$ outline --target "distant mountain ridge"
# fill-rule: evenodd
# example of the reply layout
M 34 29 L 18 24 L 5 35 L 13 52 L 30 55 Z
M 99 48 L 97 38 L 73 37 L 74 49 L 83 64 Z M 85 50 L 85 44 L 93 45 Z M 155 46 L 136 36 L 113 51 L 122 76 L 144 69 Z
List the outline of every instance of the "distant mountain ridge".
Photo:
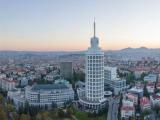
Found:
M 160 60 L 160 48 L 149 48 L 143 47 L 137 48 L 133 48 L 127 47 L 129 48 L 125 48 L 120 50 L 112 50 L 104 52 L 107 54 L 105 55 L 111 56 L 116 58 L 129 59 L 141 59 L 143 57 L 150 57 L 159 58 Z
M 129 59 L 139 59 L 143 57 L 153 57 L 160 58 L 160 48 L 147 48 L 145 47 L 135 48 L 127 47 L 129 48 L 125 48 L 120 50 L 106 50 L 104 51 L 106 56 L 114 58 Z M 74 56 L 75 55 L 84 55 L 84 52 L 86 51 L 0 51 L 0 56 L 53 56 L 51 57 L 57 56 L 70 55 Z

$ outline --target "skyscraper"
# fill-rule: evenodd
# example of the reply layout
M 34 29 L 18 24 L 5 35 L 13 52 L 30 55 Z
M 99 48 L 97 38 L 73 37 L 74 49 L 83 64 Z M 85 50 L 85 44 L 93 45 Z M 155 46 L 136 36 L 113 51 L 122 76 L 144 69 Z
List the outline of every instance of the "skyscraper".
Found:
M 86 61 L 85 68 L 85 91 L 84 98 L 80 98 L 80 103 L 82 103 L 82 105 L 88 108 L 94 109 L 98 110 L 97 109 L 101 108 L 104 102 L 105 102 L 104 93 L 104 53 L 98 45 L 99 44 L 99 40 L 96 36 L 96 30 L 95 21 L 94 24 L 94 35 L 91 39 L 91 45 L 86 52 L 85 57 Z
M 60 65 L 60 73 L 61 77 L 63 77 L 65 79 L 72 79 L 73 70 L 72 63 L 73 62 L 69 62 L 65 61 L 66 62 L 61 62 Z

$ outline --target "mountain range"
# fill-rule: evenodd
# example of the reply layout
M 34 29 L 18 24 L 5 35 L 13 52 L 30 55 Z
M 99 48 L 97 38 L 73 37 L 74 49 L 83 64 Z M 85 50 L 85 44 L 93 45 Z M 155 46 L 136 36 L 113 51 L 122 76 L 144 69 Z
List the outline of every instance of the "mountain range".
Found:
M 160 48 L 147 48 L 145 47 L 135 48 L 127 47 L 129 48 L 125 48 L 120 50 L 106 50 L 104 51 L 106 56 L 114 58 L 129 59 L 139 59 L 143 57 L 149 57 L 160 58 Z M 72 55 L 84 55 L 84 52 L 86 51 L 51 51 L 47 52 L 41 51 L 40 52 L 34 51 L 0 51 L 0 56 L 16 56 L 14 57 L 19 56 L 50 56 L 54 57 L 55 56 Z

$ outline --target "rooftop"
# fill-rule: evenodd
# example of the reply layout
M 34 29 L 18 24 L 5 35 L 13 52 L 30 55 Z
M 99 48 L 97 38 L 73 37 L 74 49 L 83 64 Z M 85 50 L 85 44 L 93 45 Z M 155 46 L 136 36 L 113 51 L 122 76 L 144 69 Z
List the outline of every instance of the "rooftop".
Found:
M 143 106 L 147 104 L 150 104 L 150 100 L 146 97 L 144 97 L 140 99 L 140 104 Z
M 134 106 L 123 106 L 122 105 L 121 110 L 126 111 L 134 111 L 135 110 Z
M 36 91 L 41 90 L 47 90 L 60 89 L 67 89 L 68 88 L 65 84 L 61 84 L 60 83 L 56 84 L 52 84 L 38 85 L 34 85 L 32 88 L 32 90 Z

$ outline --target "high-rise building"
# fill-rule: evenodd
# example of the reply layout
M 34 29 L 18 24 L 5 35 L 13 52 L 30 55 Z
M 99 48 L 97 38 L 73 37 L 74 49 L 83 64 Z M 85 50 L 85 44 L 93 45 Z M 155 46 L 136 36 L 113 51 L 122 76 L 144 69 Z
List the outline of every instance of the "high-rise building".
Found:
M 85 93 L 83 98 L 80 98 L 80 102 L 83 106 L 87 108 L 91 108 L 93 110 L 97 110 L 103 106 L 106 100 L 104 97 L 104 53 L 98 45 L 99 43 L 99 39 L 96 37 L 95 32 L 95 21 L 94 24 L 94 35 L 91 39 L 91 45 L 86 52 L 85 57 L 86 62 L 85 67 Z
M 72 63 L 73 62 L 61 62 L 60 65 L 60 73 L 61 77 L 63 77 L 65 79 L 72 79 L 73 70 Z

